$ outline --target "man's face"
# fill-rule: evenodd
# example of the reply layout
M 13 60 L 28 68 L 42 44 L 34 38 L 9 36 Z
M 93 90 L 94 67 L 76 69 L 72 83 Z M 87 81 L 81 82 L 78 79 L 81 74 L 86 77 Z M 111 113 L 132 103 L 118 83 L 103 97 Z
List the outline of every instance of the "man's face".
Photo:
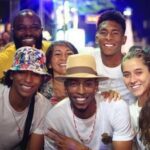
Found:
M 19 48 L 23 46 L 30 46 L 34 47 L 33 46 L 39 49 L 41 49 L 42 45 L 42 32 L 41 23 L 38 17 L 34 15 L 30 14 L 32 15 L 22 15 L 17 17 L 14 24 L 13 31 L 13 36 L 16 47 L 17 48 Z
M 81 78 L 77 79 L 77 78 L 75 79 L 68 79 L 66 85 L 66 90 L 69 97 L 71 101 L 72 106 L 74 110 L 74 111 L 78 111 L 81 112 L 85 111 L 89 108 L 90 108 L 91 105 L 94 101 L 95 103 L 95 95 L 97 91 L 98 87 L 98 81 L 95 79 L 85 79 Z
M 126 35 L 125 37 L 123 31 L 121 27 L 117 22 L 113 21 L 108 20 L 110 21 L 106 21 L 102 22 L 99 26 L 99 29 L 96 34 L 96 39 L 98 43 L 101 50 L 102 55 L 112 56 L 117 54 L 120 53 L 121 55 L 121 48 L 124 43 L 125 45 L 126 39 Z
M 28 98 L 33 96 L 33 95 L 38 89 L 42 82 L 42 76 L 33 72 L 29 71 L 18 71 L 20 72 L 16 71 L 18 72 L 12 72 L 11 77 L 12 81 L 13 81 L 11 89 L 13 90 L 11 91 L 15 91 L 16 95 L 20 96 L 18 97 Z

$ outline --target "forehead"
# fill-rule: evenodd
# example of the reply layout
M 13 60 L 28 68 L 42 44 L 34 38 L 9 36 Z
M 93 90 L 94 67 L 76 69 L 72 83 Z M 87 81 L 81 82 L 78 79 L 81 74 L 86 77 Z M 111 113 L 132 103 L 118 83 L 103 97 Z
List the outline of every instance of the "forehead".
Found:
M 33 24 L 37 24 L 41 25 L 41 22 L 39 18 L 35 15 L 31 15 L 27 14 L 28 15 L 20 15 L 15 18 L 14 22 L 14 26 L 16 26 L 20 24 L 22 24 L 26 25 L 31 24 L 32 25 Z
M 122 30 L 122 28 L 120 24 L 115 21 L 111 20 L 105 20 L 107 21 L 103 21 L 99 26 L 99 30 L 104 29 L 113 29 Z
M 94 78 L 74 78 L 70 79 L 65 79 L 70 82 L 72 81 L 81 82 L 94 81 L 95 83 L 96 79 Z
M 67 50 L 72 51 L 74 50 L 70 49 L 70 47 L 64 44 L 58 44 L 60 45 L 55 45 L 53 51 L 59 50 L 62 51 L 69 51 Z
M 131 58 L 124 61 L 122 65 L 123 67 L 123 71 L 128 71 L 138 69 L 148 69 L 148 66 L 145 65 L 143 59 L 142 58 L 138 58 L 134 57 L 135 58 Z

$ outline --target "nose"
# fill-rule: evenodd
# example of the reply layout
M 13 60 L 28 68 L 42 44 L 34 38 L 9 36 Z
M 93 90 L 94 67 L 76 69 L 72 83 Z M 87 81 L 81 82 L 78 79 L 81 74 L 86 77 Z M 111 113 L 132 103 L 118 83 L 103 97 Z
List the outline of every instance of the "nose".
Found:
M 67 55 L 66 54 L 62 54 L 61 59 L 66 61 L 67 59 Z
M 106 37 L 109 41 L 111 38 L 111 33 L 108 33 L 106 36 Z
M 32 82 L 32 74 L 29 72 L 27 72 L 25 76 L 25 81 L 29 83 Z
M 81 83 L 79 86 L 78 92 L 80 93 L 78 94 L 84 94 L 85 93 L 85 89 L 83 84 Z
M 135 75 L 132 74 L 130 77 L 130 82 L 133 83 L 137 80 L 136 79 Z
M 32 30 L 28 27 L 28 29 L 27 27 L 25 31 L 26 35 L 31 35 L 32 34 Z

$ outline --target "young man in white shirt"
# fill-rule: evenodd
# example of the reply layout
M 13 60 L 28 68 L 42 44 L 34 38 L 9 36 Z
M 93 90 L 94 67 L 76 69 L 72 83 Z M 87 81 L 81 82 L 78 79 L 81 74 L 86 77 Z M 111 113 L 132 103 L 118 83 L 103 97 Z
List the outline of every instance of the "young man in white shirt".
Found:
M 68 97 L 63 100 L 53 107 L 46 117 L 45 127 L 47 136 L 45 136 L 45 150 L 55 150 L 59 149 L 64 150 L 89 150 L 87 149 L 96 150 L 102 150 L 106 149 L 109 150 L 113 148 L 115 150 L 132 150 L 132 141 L 134 134 L 131 125 L 129 112 L 128 105 L 123 100 L 107 102 L 105 98 L 97 94 L 98 88 L 98 81 L 107 79 L 102 76 L 98 76 L 96 70 L 96 66 L 95 61 L 93 56 L 84 54 L 77 54 L 68 57 L 66 75 L 57 77 L 58 80 L 63 79 Z
M 99 51 L 95 51 L 93 52 L 93 56 L 95 57 L 97 69 L 98 74 L 102 74 L 107 77 L 109 77 L 109 80 L 103 81 L 99 83 L 99 87 L 100 91 L 105 91 L 109 90 L 109 89 L 118 91 L 122 97 L 126 102 L 130 104 L 134 102 L 134 97 L 129 91 L 126 87 L 123 80 L 123 77 L 121 69 L 121 61 L 123 57 L 123 55 L 121 51 L 122 45 L 124 45 L 126 41 L 126 34 L 125 36 L 126 24 L 125 19 L 121 12 L 113 10 L 109 10 L 101 14 L 98 20 L 97 25 L 96 40 L 98 44 L 100 49 Z

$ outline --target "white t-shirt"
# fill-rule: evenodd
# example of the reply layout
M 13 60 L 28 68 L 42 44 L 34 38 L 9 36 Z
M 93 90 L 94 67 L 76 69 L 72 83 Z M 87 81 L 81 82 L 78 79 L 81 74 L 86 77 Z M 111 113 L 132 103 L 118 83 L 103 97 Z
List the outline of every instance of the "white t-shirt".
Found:
M 128 104 L 132 104 L 135 100 L 135 98 L 126 87 L 123 80 L 123 77 L 121 69 L 121 64 L 117 66 L 112 68 L 113 67 L 108 67 L 104 65 L 101 58 L 101 54 L 100 51 L 93 51 L 92 55 L 95 57 L 96 63 L 97 72 L 99 75 L 103 75 L 107 77 L 109 77 L 109 79 L 104 81 L 100 81 L 99 84 L 99 90 L 103 92 L 103 91 L 114 90 L 118 91 L 122 97 L 122 99 L 126 101 Z
M 94 133 L 89 143 L 83 143 L 92 149 L 93 150 L 107 150 L 111 149 L 111 144 L 109 144 L 105 145 L 102 141 L 102 133 L 106 133 L 110 136 L 111 136 L 113 141 L 127 141 L 133 139 L 133 131 L 131 127 L 130 120 L 129 110 L 127 104 L 123 100 L 117 101 L 107 102 L 102 99 L 104 98 L 99 96 L 96 96 L 97 107 L 96 120 L 94 129 Z M 51 127 L 55 129 L 62 134 L 73 138 L 82 143 L 82 142 L 78 136 L 76 129 L 75 131 L 75 126 L 73 118 L 73 114 L 70 106 L 70 102 L 69 98 L 65 98 L 64 100 L 60 102 L 56 105 L 50 110 L 46 117 L 46 121 L 45 125 L 46 129 L 50 128 Z M 95 117 L 95 115 L 87 119 L 81 119 L 77 117 L 75 117 L 76 123 L 78 130 L 78 132 L 82 138 L 83 140 L 89 139 L 89 137 L 93 128 L 93 124 Z M 49 138 L 45 137 L 45 150 L 56 150 L 56 148 L 53 142 Z
M 139 107 L 138 105 L 138 101 L 137 100 L 134 104 L 130 105 L 130 111 L 132 123 L 134 129 L 136 134 L 136 142 L 138 150 L 144 150 L 145 149 L 143 144 L 142 143 L 139 138 L 140 137 L 139 132 L 139 125 L 138 124 L 140 112 L 142 108 L 143 107 Z
M 11 149 L 20 142 L 23 135 L 24 127 L 29 107 L 24 110 L 25 111 L 19 112 L 15 111 L 11 105 L 10 106 L 9 98 L 9 94 L 10 88 L 1 84 L 0 85 L 0 150 L 9 150 Z M 43 96 L 39 93 L 37 93 L 37 94 L 35 97 L 35 102 L 33 118 L 31 125 L 30 133 L 43 134 L 44 132 L 43 128 L 44 123 L 44 119 L 48 111 L 50 110 L 51 106 L 48 100 Z M 18 129 L 17 122 L 22 132 L 21 137 L 18 136 Z M 15 119 L 13 115 L 13 113 L 15 115 Z

